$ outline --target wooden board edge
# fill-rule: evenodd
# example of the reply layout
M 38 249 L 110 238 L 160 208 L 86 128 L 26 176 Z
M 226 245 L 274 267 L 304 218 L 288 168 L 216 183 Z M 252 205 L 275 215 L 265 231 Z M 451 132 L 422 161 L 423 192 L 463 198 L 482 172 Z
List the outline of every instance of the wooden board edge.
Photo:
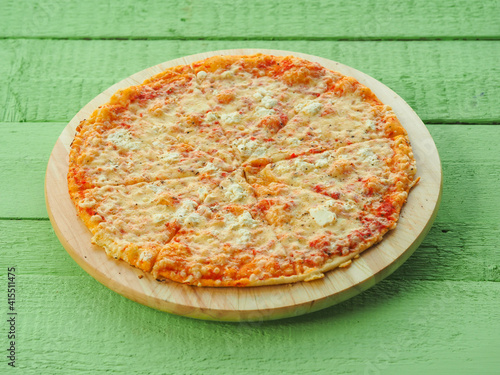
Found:
M 429 221 L 423 230 L 407 251 L 402 253 L 398 260 L 362 282 L 352 286 L 351 290 L 342 292 L 336 295 L 336 299 L 328 296 L 292 306 L 294 308 L 284 307 L 272 309 L 265 309 L 256 311 L 250 310 L 209 310 L 202 308 L 193 310 L 192 306 L 180 306 L 176 303 L 172 307 L 163 300 L 157 304 L 144 301 L 136 296 L 126 287 L 117 282 L 111 281 L 101 273 L 94 274 L 96 270 L 92 268 L 77 254 L 63 235 L 52 212 L 47 194 L 47 173 L 45 184 L 45 197 L 49 218 L 59 239 L 72 258 L 88 273 L 98 281 L 118 293 L 141 304 L 172 313 L 200 319 L 234 321 L 249 321 L 278 319 L 300 315 L 322 309 L 343 301 L 367 289 L 393 272 L 413 253 L 423 240 L 430 229 L 437 213 L 442 190 L 442 175 L 440 161 L 438 155 L 440 174 L 440 186 L 436 205 Z M 102 93 L 79 111 L 70 122 L 74 122 L 78 115 L 97 98 L 108 91 L 117 87 L 122 83 L 142 72 L 150 71 L 150 67 L 116 84 Z M 306 58 L 312 56 L 289 51 L 269 50 L 261 50 L 265 53 L 275 51 L 285 54 L 293 54 L 297 56 Z M 199 56 L 206 57 L 207 53 L 203 53 L 184 57 L 176 60 L 182 60 Z M 391 90 L 394 95 L 402 100 L 414 114 L 418 118 L 412 109 L 395 93 Z M 222 50 L 226 54 L 231 54 L 235 50 Z M 255 51 L 246 49 L 236 51 Z M 216 54 L 221 51 L 212 51 Z M 323 58 L 314 57 L 323 61 Z M 363 75 L 367 75 L 359 71 Z

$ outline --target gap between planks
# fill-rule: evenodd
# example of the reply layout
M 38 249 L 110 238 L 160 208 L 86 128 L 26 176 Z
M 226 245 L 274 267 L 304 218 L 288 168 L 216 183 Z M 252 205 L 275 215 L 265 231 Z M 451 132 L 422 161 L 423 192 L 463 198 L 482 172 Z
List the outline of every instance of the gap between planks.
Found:
M 0 220 L 3 221 L 49 221 L 49 218 L 39 217 L 0 217 Z
M 95 40 L 112 41 L 211 41 L 319 41 L 372 42 L 376 41 L 385 42 L 395 42 L 393 41 L 412 42 L 447 41 L 500 41 L 500 35 L 482 36 L 433 36 L 429 37 L 415 36 L 390 36 L 382 37 L 378 36 L 374 37 L 366 36 L 359 37 L 341 36 L 256 36 L 158 36 L 115 36 L 111 37 L 103 36 L 85 36 L 80 36 L 65 37 L 55 36 L 0 36 L 0 40 L 60 40 L 64 41 L 81 40 L 91 41 Z

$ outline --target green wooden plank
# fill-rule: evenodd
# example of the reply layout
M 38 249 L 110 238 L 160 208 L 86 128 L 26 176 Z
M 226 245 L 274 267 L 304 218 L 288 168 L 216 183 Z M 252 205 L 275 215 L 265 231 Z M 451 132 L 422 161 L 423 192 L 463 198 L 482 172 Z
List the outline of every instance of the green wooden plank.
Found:
M 411 105 L 424 121 L 435 123 L 447 122 L 491 123 L 500 121 L 500 106 L 496 105 L 500 94 L 500 78 L 498 62 L 500 58 L 500 41 L 363 42 L 329 41 L 162 41 L 102 41 L 0 40 L 0 99 L 0 121 L 69 121 L 79 109 L 108 87 L 134 73 L 153 65 L 178 57 L 206 51 L 246 47 L 291 50 L 317 55 L 341 62 L 360 70 L 378 79 L 393 89 Z
M 390 38 L 490 38 L 500 36 L 500 27 L 497 16 L 500 12 L 500 4 L 494 0 L 475 2 L 460 0 L 432 1 L 428 0 L 391 2 L 381 0 L 348 1 L 308 1 L 298 2 L 291 0 L 276 2 L 264 0 L 249 1 L 241 0 L 193 1 L 157 0 L 140 2 L 129 0 L 110 2 L 93 1 L 75 2 L 41 0 L 34 2 L 25 0 L 5 3 L 0 20 L 0 24 L 4 25 L 0 35 L 6 37 L 12 36 L 113 38 L 120 37 L 149 38 L 153 37 L 170 38 L 319 38 L 338 39 L 361 38 L 371 39 Z
M 498 249 L 500 245 L 500 225 L 497 223 L 480 225 L 474 224 L 450 223 L 443 224 L 438 221 L 431 229 L 421 245 L 409 259 L 391 276 L 392 280 L 418 279 L 431 280 L 496 281 L 500 281 L 500 253 Z
M 500 154 L 497 147 L 500 142 L 499 127 L 494 125 L 488 126 L 451 125 L 445 126 L 429 125 L 428 128 L 436 144 L 441 157 L 443 176 L 442 203 L 436 220 L 445 226 L 451 224 L 447 229 L 453 230 L 453 224 L 484 223 L 497 223 L 500 210 L 500 197 L 498 188 L 500 184 Z
M 0 133 L 2 137 L 0 152 L 0 191 L 0 218 L 48 218 L 45 202 L 44 189 L 45 173 L 50 154 L 57 139 L 66 125 L 65 123 L 0 123 Z
M 500 318 L 499 299 L 500 283 L 475 282 L 401 281 L 384 281 L 367 291 L 339 305 L 311 314 L 281 321 L 246 323 L 223 323 L 192 320 L 153 310 L 130 301 L 114 293 L 87 277 L 72 277 L 24 275 L 20 268 L 17 279 L 18 290 L 17 365 L 23 374 L 50 374 L 87 373 L 167 374 L 218 373 L 251 374 L 261 373 L 276 374 L 292 373 L 317 374 L 343 373 L 350 374 L 410 374 L 417 373 L 446 374 L 495 373 L 500 365 L 500 360 L 497 354 L 500 334 L 497 322 Z
M 451 229 L 456 224 L 488 224 L 497 221 L 500 210 L 500 199 L 498 199 L 498 188 L 500 180 L 500 157 L 497 146 L 500 142 L 500 133 L 496 126 L 480 125 L 429 125 L 428 127 L 437 145 L 442 161 L 444 186 L 441 207 L 436 223 L 442 224 L 444 229 Z M 59 135 L 66 124 L 62 123 L 0 123 L 0 131 L 3 136 L 0 152 L 0 190 L 2 194 L 0 201 L 0 218 L 47 218 L 43 192 L 46 167 L 50 153 Z
M 87 275 L 72 259 L 62 246 L 55 234 L 49 221 L 13 220 L 0 220 L 0 248 L 3 250 L 1 264 L 3 268 L 0 271 L 2 274 L 6 271 L 5 267 L 16 266 L 19 272 L 25 275 L 34 275 L 45 276 L 49 275 L 68 276 L 80 276 Z

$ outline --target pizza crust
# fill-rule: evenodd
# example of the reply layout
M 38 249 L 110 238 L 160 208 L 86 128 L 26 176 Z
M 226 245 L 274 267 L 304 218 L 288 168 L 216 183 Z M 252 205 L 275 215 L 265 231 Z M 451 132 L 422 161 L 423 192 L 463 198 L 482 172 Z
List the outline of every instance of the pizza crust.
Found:
M 93 242 L 112 256 L 153 274 L 156 278 L 200 286 L 257 286 L 316 280 L 336 267 L 349 265 L 351 260 L 381 240 L 385 233 L 396 226 L 400 211 L 415 180 L 415 162 L 407 134 L 390 107 L 386 106 L 367 88 L 354 79 L 326 69 L 317 64 L 292 56 L 279 57 L 258 54 L 251 56 L 217 56 L 188 65 L 170 68 L 138 85 L 120 91 L 79 125 L 70 152 L 68 178 L 69 193 L 82 220 L 93 234 Z

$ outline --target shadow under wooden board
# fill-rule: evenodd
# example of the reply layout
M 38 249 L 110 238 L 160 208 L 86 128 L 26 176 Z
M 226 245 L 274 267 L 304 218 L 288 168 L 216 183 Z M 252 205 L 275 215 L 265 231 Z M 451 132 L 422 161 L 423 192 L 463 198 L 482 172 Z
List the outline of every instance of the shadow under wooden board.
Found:
M 441 195 L 442 174 L 439 156 L 433 140 L 423 123 L 406 102 L 390 89 L 370 76 L 337 62 L 314 56 L 289 51 L 253 49 L 240 49 L 208 52 L 189 56 L 166 62 L 139 72 L 114 85 L 99 95 L 88 104 L 71 120 L 58 139 L 49 160 L 45 185 L 46 201 L 50 220 L 59 239 L 72 258 L 88 273 L 110 289 L 132 300 L 156 309 L 194 318 L 227 321 L 259 321 L 296 316 L 326 308 L 352 297 L 372 286 L 395 271 L 418 247 L 428 232 L 437 213 Z M 215 55 L 247 55 L 255 53 L 278 55 L 292 55 L 316 62 L 327 68 L 355 78 L 372 90 L 383 103 L 391 106 L 408 133 L 417 163 L 419 184 L 413 188 L 403 209 L 397 228 L 386 234 L 380 243 L 367 250 L 347 268 L 339 268 L 329 272 L 322 279 L 291 284 L 240 288 L 226 288 L 195 287 L 173 282 L 158 282 L 151 276 L 121 261 L 108 257 L 103 250 L 91 244 L 91 233 L 79 218 L 68 193 L 67 179 L 69 150 L 77 125 L 99 106 L 107 102 L 117 90 L 142 83 L 146 79 L 172 66 L 187 64 Z

